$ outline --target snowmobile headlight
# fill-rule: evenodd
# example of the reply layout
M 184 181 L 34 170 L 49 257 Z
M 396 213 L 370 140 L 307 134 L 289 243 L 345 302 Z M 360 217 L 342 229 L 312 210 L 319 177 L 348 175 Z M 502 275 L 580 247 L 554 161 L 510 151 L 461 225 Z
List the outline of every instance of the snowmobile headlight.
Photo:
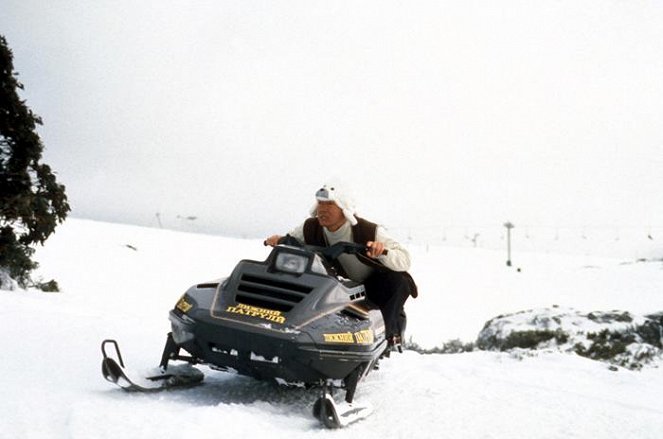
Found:
M 275 262 L 275 268 L 280 271 L 300 274 L 305 272 L 309 261 L 308 257 L 301 255 L 286 252 L 282 252 L 277 254 Z

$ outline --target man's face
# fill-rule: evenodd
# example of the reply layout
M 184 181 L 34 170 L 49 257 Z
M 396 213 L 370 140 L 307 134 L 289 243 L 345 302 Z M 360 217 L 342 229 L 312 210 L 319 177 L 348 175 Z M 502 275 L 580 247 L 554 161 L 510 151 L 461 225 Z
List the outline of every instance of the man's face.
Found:
M 332 232 L 337 230 L 345 223 L 346 219 L 341 209 L 332 201 L 318 201 L 317 210 L 317 217 L 320 224 Z

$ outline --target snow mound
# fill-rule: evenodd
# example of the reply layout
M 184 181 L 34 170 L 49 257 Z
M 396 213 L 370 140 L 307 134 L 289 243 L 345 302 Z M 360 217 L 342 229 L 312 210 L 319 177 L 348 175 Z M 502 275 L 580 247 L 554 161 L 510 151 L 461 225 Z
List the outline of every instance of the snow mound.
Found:
M 14 291 L 20 288 L 19 287 L 16 281 L 10 277 L 8 271 L 4 269 L 0 269 L 0 291 Z
M 534 355 L 539 351 L 552 351 L 574 353 L 584 357 L 609 363 L 612 368 L 619 366 L 634 370 L 639 370 L 646 366 L 657 367 L 663 359 L 663 312 L 646 315 L 636 315 L 626 311 L 598 311 L 583 313 L 573 309 L 554 306 L 550 308 L 534 309 L 496 317 L 488 321 L 477 337 L 476 348 L 483 350 L 512 352 L 515 356 Z

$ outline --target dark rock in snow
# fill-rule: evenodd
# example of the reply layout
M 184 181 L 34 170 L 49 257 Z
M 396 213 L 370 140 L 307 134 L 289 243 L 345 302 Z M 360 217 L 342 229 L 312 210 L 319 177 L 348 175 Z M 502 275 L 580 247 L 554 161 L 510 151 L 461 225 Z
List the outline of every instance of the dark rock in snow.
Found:
M 589 358 L 632 369 L 640 369 L 645 366 L 656 366 L 663 357 L 663 312 L 641 316 L 625 311 L 597 311 L 585 314 L 569 308 L 555 307 L 524 311 L 512 314 L 499 316 L 487 322 L 477 338 L 476 347 L 482 350 L 510 351 L 522 353 L 522 351 L 559 351 L 573 353 Z

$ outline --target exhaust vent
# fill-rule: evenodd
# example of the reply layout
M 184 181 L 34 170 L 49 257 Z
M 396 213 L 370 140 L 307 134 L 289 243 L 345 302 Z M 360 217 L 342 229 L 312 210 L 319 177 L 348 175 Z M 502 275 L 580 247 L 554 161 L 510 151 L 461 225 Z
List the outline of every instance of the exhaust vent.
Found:
M 241 278 L 237 287 L 236 297 L 236 301 L 249 305 L 264 308 L 285 312 L 289 311 L 308 295 L 314 288 L 289 282 L 275 280 L 270 278 L 264 278 L 252 275 L 244 274 Z

